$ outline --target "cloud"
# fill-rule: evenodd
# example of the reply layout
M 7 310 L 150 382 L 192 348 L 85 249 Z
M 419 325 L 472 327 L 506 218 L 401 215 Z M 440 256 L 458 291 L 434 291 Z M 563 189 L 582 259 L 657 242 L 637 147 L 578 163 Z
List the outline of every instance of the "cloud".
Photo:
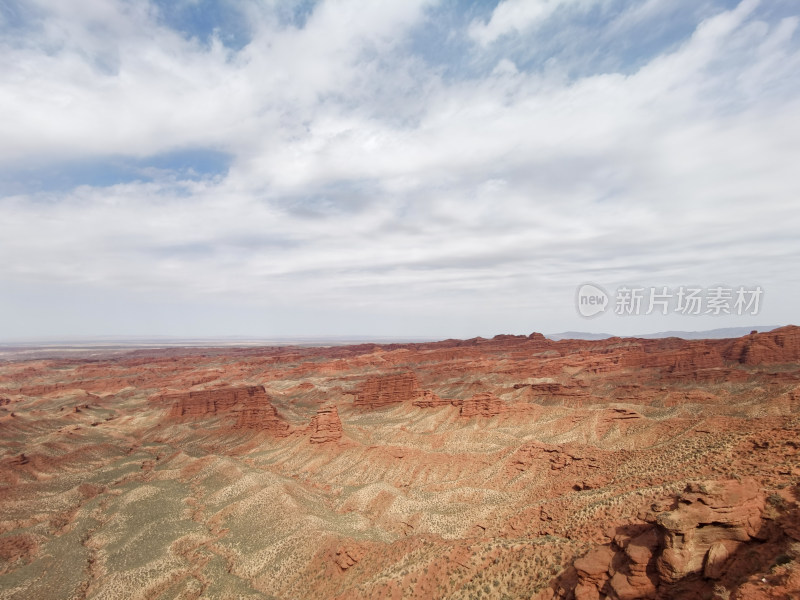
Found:
M 572 10 L 585 11 L 598 4 L 600 0 L 503 0 L 495 7 L 488 22 L 484 23 L 478 20 L 473 21 L 469 29 L 469 35 L 479 43 L 485 46 L 492 43 L 502 36 L 513 33 L 518 34 L 523 33 L 543 23 L 559 10 Z
M 214 330 L 224 329 L 224 312 L 253 307 L 282 314 L 284 332 L 323 333 L 335 325 L 359 333 L 362 315 L 373 323 L 432 323 L 440 330 L 404 333 L 459 336 L 534 326 L 535 314 L 557 329 L 575 329 L 571 298 L 579 283 L 664 285 L 762 282 L 786 293 L 800 289 L 793 267 L 799 254 L 796 163 L 800 150 L 800 60 L 796 14 L 773 16 L 749 0 L 697 22 L 686 36 L 669 42 L 634 69 L 585 69 L 576 76 L 568 53 L 548 67 L 526 64 L 516 45 L 491 44 L 507 33 L 532 43 L 557 33 L 536 28 L 559 10 L 582 19 L 589 4 L 525 3 L 540 9 L 508 22 L 510 0 L 497 6 L 488 21 L 469 21 L 453 34 L 485 41 L 471 45 L 474 63 L 492 66 L 445 74 L 414 47 L 414 33 L 432 17 L 429 3 L 321 2 L 299 22 L 287 21 L 264 5 L 248 5 L 249 41 L 238 49 L 211 35 L 206 41 L 170 27 L 154 4 L 119 2 L 40 4 L 24 35 L 11 32 L 0 43 L 0 127 L 12 142 L 0 145 L 0 257 L 0 282 L 9 290 L 41 285 L 59 289 L 126 290 L 143 299 L 134 323 L 149 324 L 146 306 L 161 301 L 214 304 Z M 607 40 L 609 30 L 636 36 L 628 11 L 610 13 L 595 39 Z M 17 314 L 18 330 L 60 326 L 44 314 Z M 65 165 L 75 165 L 68 181 L 33 183 Z M 790 301 L 774 301 L 775 322 L 792 319 Z M 641 8 L 634 22 L 657 18 Z M 93 323 L 89 310 L 74 322 Z

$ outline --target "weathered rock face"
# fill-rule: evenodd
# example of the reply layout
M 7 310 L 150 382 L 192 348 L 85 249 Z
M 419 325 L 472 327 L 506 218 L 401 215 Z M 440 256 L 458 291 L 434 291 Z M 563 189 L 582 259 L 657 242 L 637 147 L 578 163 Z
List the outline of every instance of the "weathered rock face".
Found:
M 658 571 L 662 581 L 669 583 L 677 581 L 690 574 L 703 572 L 707 577 L 720 576 L 726 558 L 742 543 L 756 537 L 761 527 L 761 515 L 764 509 L 765 502 L 755 481 L 750 480 L 743 482 L 734 481 L 712 482 L 691 485 L 679 500 L 679 505 L 676 510 L 658 515 L 656 521 L 663 531 L 663 551 L 657 562 Z
M 363 382 L 357 391 L 354 405 L 357 407 L 371 409 L 381 408 L 395 404 L 413 400 L 418 394 L 420 390 L 419 383 L 413 372 L 407 372 L 370 378 Z
M 755 333 L 735 340 L 725 352 L 725 358 L 746 365 L 756 365 L 768 363 L 788 363 L 800 360 L 800 327 L 794 326 L 787 326 L 765 333 Z
M 271 402 L 263 387 L 257 386 L 254 393 L 244 398 L 242 403 L 234 409 L 237 417 L 234 427 L 238 429 L 250 429 L 264 431 L 277 436 L 286 436 L 290 431 L 290 425 L 280 417 Z
M 653 340 L 639 349 L 625 354 L 622 358 L 621 365 L 625 367 L 648 368 L 658 368 L 670 373 L 692 373 L 702 369 L 722 367 L 724 363 L 723 358 L 717 348 L 708 345 L 702 341 L 680 342 L 685 347 L 661 349 L 660 345 L 666 343 L 659 340 Z
M 573 444 L 548 444 L 540 442 L 528 442 L 520 447 L 511 457 L 508 468 L 518 471 L 526 471 L 532 469 L 539 471 L 543 469 L 560 470 L 575 463 L 593 469 L 597 469 L 604 452 L 590 447 Z
M 480 393 L 474 395 L 468 399 L 463 401 L 460 413 L 462 417 L 471 417 L 475 416 L 490 417 L 498 415 L 507 411 L 508 409 L 505 403 L 499 398 L 491 393 Z
M 707 584 L 702 581 L 719 579 L 726 572 L 726 564 L 740 546 L 757 538 L 761 529 L 765 502 L 756 482 L 752 480 L 737 481 L 729 480 L 690 484 L 677 501 L 677 509 L 649 516 L 648 522 L 619 527 L 611 544 L 596 547 L 583 557 L 574 562 L 574 576 L 567 577 L 541 597 L 582 600 L 608 598 L 615 600 L 628 600 L 681 597 L 686 588 L 676 597 L 674 585 L 698 575 L 701 587 Z
M 541 474 L 550 471 L 561 471 L 568 476 L 552 480 L 552 493 L 563 493 L 600 488 L 608 482 L 608 476 L 600 474 L 601 466 L 607 455 L 605 451 L 595 448 L 574 444 L 548 444 L 536 441 L 523 444 L 510 456 L 505 466 L 505 472 L 510 479 L 527 472 Z
M 570 386 L 555 382 L 539 383 L 527 384 L 533 394 L 539 396 L 554 396 L 558 397 L 565 396 L 584 396 L 588 395 L 588 391 L 586 390 L 584 385 L 579 382 L 575 382 L 575 384 Z M 525 386 L 525 384 L 518 384 L 514 386 L 516 388 Z
M 443 399 L 433 392 L 429 390 L 423 390 L 416 398 L 413 402 L 413 406 L 421 408 L 435 408 L 452 405 L 453 406 L 461 406 L 463 402 L 457 399 Z
M 234 428 L 263 430 L 279 435 L 288 434 L 290 425 L 279 416 L 263 386 L 234 386 L 224 388 L 164 394 L 152 399 L 157 402 L 169 405 L 168 417 L 180 419 L 200 419 L 213 416 L 232 415 L 236 417 Z
M 155 398 L 155 400 L 170 406 L 168 416 L 174 418 L 192 417 L 197 418 L 216 415 L 230 411 L 236 406 L 242 404 L 249 398 L 262 398 L 269 402 L 263 386 L 241 386 L 195 391 L 164 394 Z
M 632 540 L 624 551 L 607 546 L 596 547 L 585 556 L 575 561 L 574 565 L 578 580 L 574 590 L 574 599 L 579 600 L 600 600 L 602 591 L 604 598 L 612 597 L 619 600 L 635 600 L 655 597 L 656 586 L 648 575 L 646 566 L 657 544 L 657 540 L 647 532 Z M 639 560 L 635 567 L 625 572 L 616 568 L 629 552 Z
M 310 427 L 311 431 L 311 436 L 310 441 L 313 443 L 318 443 L 335 442 L 341 439 L 342 433 L 342 427 L 337 408 L 334 406 L 320 408 L 316 415 L 312 419 Z
M 551 382 L 543 382 L 528 384 L 515 384 L 513 389 L 521 389 L 526 388 L 526 395 L 529 402 L 546 405 L 555 405 L 577 407 L 581 406 L 591 401 L 591 395 L 585 384 L 577 380 L 571 380 L 567 383 Z

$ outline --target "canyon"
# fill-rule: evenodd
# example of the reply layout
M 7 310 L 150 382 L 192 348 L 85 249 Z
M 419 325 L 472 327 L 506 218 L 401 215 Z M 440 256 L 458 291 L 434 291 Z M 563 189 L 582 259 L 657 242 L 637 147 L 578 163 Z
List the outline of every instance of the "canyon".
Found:
M 561 600 L 709 599 L 757 600 L 800 597 L 800 327 L 788 326 L 739 338 L 706 340 L 620 338 L 552 341 L 538 333 L 411 344 L 149 349 L 86 357 L 58 355 L 0 361 L 0 598 L 332 598 L 479 598 Z

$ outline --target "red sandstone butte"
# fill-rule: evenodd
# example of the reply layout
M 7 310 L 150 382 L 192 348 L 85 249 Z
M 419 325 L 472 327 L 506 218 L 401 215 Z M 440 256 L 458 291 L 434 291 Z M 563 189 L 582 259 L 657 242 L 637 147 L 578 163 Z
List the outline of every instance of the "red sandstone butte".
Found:
M 393 374 L 369 378 L 360 385 L 357 391 L 354 405 L 359 408 L 376 409 L 412 400 L 417 397 L 420 389 L 418 381 L 413 371 L 404 373 Z
M 288 434 L 290 427 L 278 414 L 263 386 L 234 386 L 215 389 L 169 393 L 154 397 L 154 401 L 171 405 L 167 417 L 182 419 L 200 419 L 207 417 L 231 414 L 237 416 L 234 428 L 262 430 L 278 435 Z
M 192 417 L 197 418 L 216 415 L 228 412 L 238 405 L 244 403 L 247 398 L 266 396 L 263 386 L 244 386 L 240 387 L 229 387 L 205 390 L 182 392 L 175 392 L 163 394 L 153 399 L 159 402 L 170 405 L 168 416 L 172 418 Z
M 508 408 L 503 401 L 492 393 L 478 393 L 463 402 L 460 413 L 462 417 L 471 417 L 475 416 L 492 417 L 508 411 Z
M 238 429 L 252 429 L 265 431 L 278 436 L 288 435 L 291 426 L 279 416 L 275 407 L 271 404 L 271 400 L 262 386 L 258 386 L 249 389 L 255 390 L 243 399 L 241 405 L 236 408 L 237 420 L 234 427 Z
M 329 407 L 322 407 L 312 419 L 311 424 L 311 432 L 310 443 L 316 443 L 336 442 L 342 438 L 342 427 L 337 408 L 334 405 Z

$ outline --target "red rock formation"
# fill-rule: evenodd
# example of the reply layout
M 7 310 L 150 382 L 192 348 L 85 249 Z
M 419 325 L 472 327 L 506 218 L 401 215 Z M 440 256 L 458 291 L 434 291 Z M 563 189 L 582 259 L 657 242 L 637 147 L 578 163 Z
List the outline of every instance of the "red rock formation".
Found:
M 15 391 L 16 394 L 33 397 L 39 397 L 56 392 L 60 392 L 79 387 L 79 381 L 74 384 L 63 384 L 63 383 L 44 385 L 38 385 L 22 387 Z
M 356 393 L 355 406 L 361 408 L 376 409 L 407 401 L 412 401 L 419 393 L 419 383 L 413 372 L 406 372 L 369 378 L 361 384 Z
M 573 385 L 566 385 L 555 382 L 546 382 L 542 383 L 527 384 L 534 395 L 541 396 L 584 396 L 588 394 L 583 383 L 577 382 Z M 525 384 L 518 384 L 514 386 L 517 390 L 519 386 L 524 387 Z
M 588 554 L 574 562 L 574 567 L 578 575 L 578 580 L 574 589 L 574 599 L 579 600 L 600 600 L 599 590 L 604 587 L 609 577 L 608 573 L 616 556 L 616 552 L 611 547 L 601 546 L 591 550 Z
M 365 553 L 361 547 L 355 544 L 349 544 L 338 547 L 331 557 L 333 562 L 340 573 L 343 573 L 357 564 L 363 557 Z
M 595 431 L 598 436 L 603 436 L 613 427 L 618 426 L 623 432 L 631 425 L 644 420 L 643 416 L 637 412 L 626 408 L 609 408 L 601 411 Z
M 506 476 L 511 479 L 525 472 L 540 474 L 550 471 L 562 471 L 569 476 L 559 479 L 557 484 L 555 478 L 551 484 L 554 494 L 559 487 L 559 492 L 565 493 L 569 490 L 576 491 L 600 488 L 608 482 L 608 477 L 599 473 L 607 452 L 596 448 L 574 444 L 556 445 L 537 442 L 527 442 L 511 455 L 505 467 Z
M 593 468 L 599 467 L 600 457 L 605 453 L 592 447 L 569 444 L 547 444 L 540 442 L 528 442 L 519 448 L 512 456 L 509 464 L 511 468 L 520 471 L 526 471 L 532 468 L 538 470 L 548 467 L 553 470 L 560 470 L 577 461 L 586 467 Z
M 436 408 L 449 405 L 456 406 L 461 406 L 463 402 L 457 399 L 443 399 L 433 392 L 429 390 L 423 390 L 413 402 L 413 406 L 421 408 Z
M 508 336 L 466 341 L 308 348 L 173 349 L 59 362 L 6 362 L 0 365 L 0 397 L 12 400 L 0 410 L 0 527 L 8 558 L 26 551 L 15 535 L 29 535 L 46 550 L 54 536 L 100 526 L 88 556 L 104 557 L 117 532 L 97 521 L 110 497 L 137 502 L 138 486 L 175 476 L 192 518 L 206 521 L 215 543 L 184 537 L 163 541 L 188 561 L 197 552 L 244 545 L 267 560 L 270 573 L 293 569 L 293 577 L 264 578 L 248 569 L 247 556 L 227 552 L 227 567 L 246 579 L 229 579 L 211 563 L 164 574 L 177 594 L 191 595 L 196 579 L 220 576 L 220 588 L 269 586 L 276 597 L 350 600 L 380 597 L 492 597 L 529 598 L 556 574 L 569 571 L 573 584 L 560 578 L 558 596 L 572 599 L 671 598 L 753 600 L 800 597 L 800 361 L 784 362 L 793 329 L 782 337 L 756 336 L 742 340 L 549 340 Z M 74 596 L 48 564 L 48 554 L 36 551 L 31 569 L 5 561 L 0 547 L 0 564 L 26 597 Z M 337 412 L 321 403 L 341 403 L 359 387 L 363 407 L 388 406 L 396 410 L 355 415 L 345 437 Z M 112 593 L 119 574 L 89 562 L 92 591 Z M 750 476 L 759 483 L 756 503 L 769 498 L 757 533 L 751 494 L 741 491 Z M 270 535 L 242 538 L 264 498 L 282 510 L 259 512 L 260 526 Z M 273 436 L 295 431 L 277 414 L 286 405 L 303 425 L 302 434 L 281 442 Z M 282 403 L 271 402 L 263 390 L 242 388 L 243 382 L 269 381 L 268 389 L 283 389 Z M 141 402 L 146 393 L 174 389 L 162 407 Z M 124 385 L 136 386 L 98 399 L 78 390 L 112 390 Z M 687 481 L 742 477 L 744 484 L 728 481 L 687 487 Z M 296 560 L 270 552 L 276 543 L 290 549 Z M 494 419 L 457 418 L 455 406 L 467 416 L 502 414 Z M 440 395 L 420 389 L 409 369 Z M 138 467 L 120 475 L 119 462 Z M 341 525 L 355 517 L 358 531 Z M 166 412 L 178 417 L 164 427 Z M 296 537 L 297 526 L 312 535 Z
M 242 404 L 235 409 L 237 417 L 235 428 L 240 429 L 253 429 L 268 432 L 277 436 L 289 435 L 290 425 L 280 417 L 262 386 L 256 386 L 252 388 L 253 392 L 242 399 Z
M 150 400 L 169 405 L 168 417 L 179 419 L 200 419 L 213 416 L 232 415 L 236 417 L 234 428 L 241 429 L 253 429 L 267 431 L 276 435 L 284 435 L 289 433 L 290 427 L 278 414 L 263 386 L 236 386 L 196 391 L 169 393 L 155 396 Z
M 622 355 L 621 366 L 625 367 L 646 368 L 656 368 L 661 369 L 668 373 L 692 373 L 702 369 L 716 368 L 724 366 L 723 358 L 717 348 L 709 345 L 704 341 L 678 341 L 679 347 L 667 348 L 662 347 L 672 340 L 648 340 L 637 349 Z
M 175 418 L 191 417 L 199 418 L 221 414 L 231 411 L 235 406 L 243 404 L 247 399 L 257 396 L 267 398 L 263 386 L 244 386 L 242 387 L 229 387 L 196 391 L 167 393 L 153 398 L 153 400 L 171 406 L 168 417 Z
M 311 432 L 310 443 L 322 443 L 339 441 L 342 435 L 342 427 L 337 408 L 333 406 L 320 408 L 317 413 L 312 419 L 310 426 Z
M 507 411 L 509 407 L 499 398 L 491 393 L 478 393 L 463 402 L 460 413 L 462 417 L 471 417 L 475 416 L 490 417 L 498 415 Z
M 711 482 L 690 485 L 680 499 L 676 510 L 658 515 L 656 521 L 663 531 L 663 551 L 657 562 L 658 572 L 662 581 L 669 583 L 678 581 L 690 574 L 703 572 L 706 577 L 712 579 L 721 575 L 725 560 L 741 543 L 746 542 L 757 536 L 762 524 L 761 517 L 765 504 L 764 497 L 760 494 L 758 484 L 752 480 L 742 482 L 733 481 Z
M 754 333 L 735 340 L 725 352 L 725 358 L 745 365 L 776 364 L 795 362 L 800 360 L 800 327 L 794 326 L 787 326 L 764 333 Z
M 725 574 L 728 562 L 742 544 L 757 542 L 762 525 L 762 513 L 766 503 L 754 480 L 737 481 L 731 480 L 690 484 L 678 499 L 674 510 L 649 516 L 646 523 L 619 527 L 611 544 L 597 547 L 573 563 L 574 572 L 566 572 L 554 587 L 542 593 L 539 598 L 550 598 L 583 600 L 605 598 L 616 600 L 629 600 L 683 597 L 687 592 L 686 582 L 695 574 L 708 580 L 717 580 Z M 699 578 L 694 588 L 701 589 L 708 586 Z M 682 584 L 680 591 L 674 586 Z
M 528 388 L 527 393 L 528 401 L 546 405 L 559 405 L 576 407 L 581 406 L 591 401 L 591 396 L 585 383 L 577 380 L 571 380 L 566 384 L 555 382 L 548 382 L 528 384 L 515 384 L 514 389 Z

